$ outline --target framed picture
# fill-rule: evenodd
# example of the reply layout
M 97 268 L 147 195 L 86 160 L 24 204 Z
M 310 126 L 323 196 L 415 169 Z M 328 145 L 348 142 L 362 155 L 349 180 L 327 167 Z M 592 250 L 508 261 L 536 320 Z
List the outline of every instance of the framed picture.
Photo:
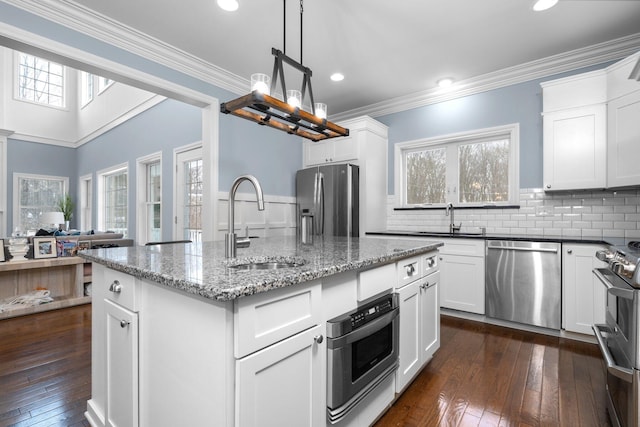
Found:
M 53 258 L 57 258 L 57 246 L 55 237 L 34 237 L 33 240 L 34 255 L 34 259 Z
M 5 256 L 5 252 L 4 239 L 0 239 L 0 262 L 4 262 L 6 261 Z

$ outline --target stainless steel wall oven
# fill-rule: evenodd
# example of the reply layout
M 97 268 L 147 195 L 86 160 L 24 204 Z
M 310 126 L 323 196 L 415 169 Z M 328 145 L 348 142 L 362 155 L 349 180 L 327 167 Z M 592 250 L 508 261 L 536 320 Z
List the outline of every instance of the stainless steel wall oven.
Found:
M 606 380 L 608 411 L 614 426 L 640 426 L 640 329 L 638 325 L 640 318 L 640 269 L 636 268 L 640 259 L 640 244 L 632 242 L 626 247 L 612 247 L 606 251 L 600 251 L 595 255 L 600 259 L 608 262 L 608 268 L 594 269 L 594 273 L 606 288 L 606 324 L 594 325 L 593 329 L 606 364 Z
M 355 310 L 328 321 L 327 326 L 327 409 L 328 419 L 333 425 L 342 419 L 368 394 L 380 383 L 398 368 L 398 336 L 399 330 L 397 294 L 387 294 L 359 307 Z

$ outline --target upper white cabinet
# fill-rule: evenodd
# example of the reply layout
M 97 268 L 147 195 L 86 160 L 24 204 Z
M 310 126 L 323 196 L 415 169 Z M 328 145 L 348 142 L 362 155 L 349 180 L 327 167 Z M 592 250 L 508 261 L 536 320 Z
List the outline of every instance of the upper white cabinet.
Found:
M 560 190 L 598 188 L 605 188 L 606 181 L 606 73 L 602 70 L 543 83 L 543 167 L 544 184 L 545 190 Z
M 542 83 L 543 92 L 544 186 L 546 191 L 598 188 L 611 188 L 640 185 L 640 171 L 637 167 L 637 160 L 640 156 L 640 82 L 628 78 L 640 55 L 638 53 L 605 69 Z
M 367 231 L 378 231 L 386 229 L 386 208 L 380 208 L 386 206 L 388 182 L 387 177 L 388 127 L 367 116 L 338 123 L 342 126 L 349 129 L 350 133 L 348 137 L 333 138 L 325 141 L 315 142 L 307 140 L 303 141 L 303 167 L 309 167 L 333 163 L 350 163 L 358 165 L 360 169 L 360 197 L 359 201 L 360 221 L 360 234 L 362 238 Z

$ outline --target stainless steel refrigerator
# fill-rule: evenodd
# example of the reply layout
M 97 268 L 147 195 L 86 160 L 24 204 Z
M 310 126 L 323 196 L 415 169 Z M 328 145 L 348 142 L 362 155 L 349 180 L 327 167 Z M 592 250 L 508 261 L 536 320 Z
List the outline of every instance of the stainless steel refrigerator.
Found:
M 312 217 L 313 235 L 320 236 L 359 236 L 359 166 L 348 164 L 338 164 L 334 165 L 320 166 L 299 170 L 296 175 L 297 219 L 297 230 L 300 237 L 301 230 L 302 216 Z

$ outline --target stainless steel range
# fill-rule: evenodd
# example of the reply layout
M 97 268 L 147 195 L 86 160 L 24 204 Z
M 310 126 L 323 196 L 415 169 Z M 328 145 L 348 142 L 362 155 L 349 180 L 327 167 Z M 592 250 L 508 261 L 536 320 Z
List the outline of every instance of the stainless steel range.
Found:
M 606 363 L 606 382 L 608 401 L 608 411 L 613 424 L 617 426 L 629 426 L 640 427 L 640 312 L 640 242 L 631 242 L 626 246 L 613 246 L 606 250 L 597 252 L 595 257 L 608 263 L 607 268 L 596 269 L 592 270 L 606 288 L 606 324 L 597 324 L 592 327 Z

